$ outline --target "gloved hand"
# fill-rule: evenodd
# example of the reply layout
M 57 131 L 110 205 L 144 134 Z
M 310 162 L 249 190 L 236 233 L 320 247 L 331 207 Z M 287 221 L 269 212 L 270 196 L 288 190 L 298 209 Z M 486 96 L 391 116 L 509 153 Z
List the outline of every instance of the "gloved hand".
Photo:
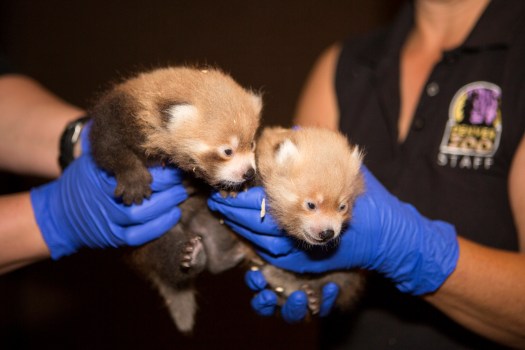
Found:
M 252 307 L 260 316 L 270 316 L 274 314 L 278 303 L 278 298 L 274 291 L 266 289 L 267 283 L 265 278 L 261 271 L 257 270 L 249 270 L 245 276 L 245 280 L 249 288 L 257 293 L 251 302 Z M 296 323 L 304 319 L 308 312 L 308 298 L 305 292 L 299 290 L 292 293 L 287 299 L 281 309 L 281 314 L 284 320 L 289 323 Z M 323 317 L 329 314 L 339 293 L 339 287 L 334 283 L 328 283 L 323 287 L 322 294 L 322 298 L 319 316 Z
M 364 166 L 362 170 L 365 178 L 366 192 L 358 198 L 354 206 L 353 217 L 347 230 L 342 234 L 339 245 L 331 249 L 324 247 L 314 247 L 306 252 L 298 246 L 278 228 L 274 220 L 268 214 L 261 220 L 260 215 L 260 206 L 264 193 L 259 187 L 239 194 L 236 198 L 224 198 L 216 194 L 212 195 L 208 202 L 210 208 L 219 212 L 223 215 L 227 224 L 258 247 L 258 253 L 270 263 L 282 268 L 301 273 L 320 273 L 334 270 L 360 268 L 375 270 L 394 281 L 398 289 L 403 292 L 419 295 L 432 292 L 438 289 L 455 268 L 459 253 L 455 229 L 448 223 L 430 220 L 422 216 L 410 205 L 402 202 L 388 192 Z
M 177 223 L 181 215 L 178 205 L 188 197 L 182 183 L 182 171 L 172 167 L 156 167 L 150 168 L 153 177 L 151 197 L 139 205 L 126 206 L 114 198 L 115 178 L 95 165 L 89 150 L 89 145 L 83 131 L 82 139 L 83 155 L 69 165 L 60 178 L 43 186 L 31 190 L 31 200 L 36 220 L 53 259 L 71 254 L 83 247 L 96 248 L 115 247 L 123 245 L 141 245 L 160 236 Z

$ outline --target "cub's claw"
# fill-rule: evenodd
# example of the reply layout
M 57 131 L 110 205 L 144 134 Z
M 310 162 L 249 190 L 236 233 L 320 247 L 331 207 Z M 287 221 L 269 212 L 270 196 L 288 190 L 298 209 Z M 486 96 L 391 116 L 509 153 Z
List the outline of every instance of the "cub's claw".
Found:
M 301 289 L 303 289 L 307 296 L 308 300 L 308 306 L 310 310 L 313 315 L 317 315 L 319 313 L 320 309 L 320 297 L 309 284 L 305 284 L 301 286 Z
M 202 238 L 199 236 L 195 236 L 189 240 L 186 244 L 184 248 L 184 252 L 180 266 L 182 270 L 188 270 L 194 266 L 197 262 L 198 255 L 202 252 L 203 248 L 202 242 Z

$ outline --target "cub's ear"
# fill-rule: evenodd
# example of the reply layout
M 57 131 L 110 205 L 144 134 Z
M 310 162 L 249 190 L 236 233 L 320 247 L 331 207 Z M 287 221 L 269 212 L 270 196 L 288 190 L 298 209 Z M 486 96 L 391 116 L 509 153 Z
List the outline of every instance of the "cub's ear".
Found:
M 168 127 L 169 128 L 175 128 L 182 123 L 186 121 L 194 119 L 198 116 L 198 109 L 194 105 L 187 103 L 175 103 L 177 104 L 172 104 L 162 109 L 162 116 Z
M 263 107 L 263 103 L 262 98 L 260 95 L 253 93 L 251 93 L 251 97 L 254 108 L 256 113 L 259 114 L 261 113 Z
M 363 161 L 364 155 L 362 150 L 356 145 L 354 145 L 351 152 L 351 156 L 360 166 Z
M 291 140 L 287 138 L 281 142 L 277 146 L 274 154 L 275 160 L 278 165 L 283 165 L 287 163 L 292 162 L 293 160 L 298 158 L 299 154 L 297 147 Z

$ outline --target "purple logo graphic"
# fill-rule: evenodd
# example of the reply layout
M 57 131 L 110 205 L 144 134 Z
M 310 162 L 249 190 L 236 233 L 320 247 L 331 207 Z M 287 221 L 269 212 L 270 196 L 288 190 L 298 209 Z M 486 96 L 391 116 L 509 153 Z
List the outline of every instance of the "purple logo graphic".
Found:
M 494 163 L 494 156 L 499 147 L 502 130 L 501 102 L 502 98 L 501 88 L 493 83 L 484 81 L 479 81 L 465 85 L 458 90 L 451 101 L 449 108 L 449 117 L 444 132 L 437 158 L 438 165 L 456 168 L 477 170 L 482 169 L 489 170 Z
M 492 125 L 497 116 L 501 92 L 481 87 L 467 92 L 467 99 L 465 103 L 465 108 L 464 113 L 466 116 L 470 116 L 469 121 L 472 124 L 477 125 L 481 124 Z

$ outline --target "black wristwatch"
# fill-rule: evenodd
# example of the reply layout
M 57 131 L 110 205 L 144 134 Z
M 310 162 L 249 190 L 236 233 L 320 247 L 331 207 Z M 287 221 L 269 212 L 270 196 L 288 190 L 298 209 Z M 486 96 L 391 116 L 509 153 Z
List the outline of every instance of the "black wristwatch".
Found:
M 83 116 L 79 118 L 67 124 L 67 125 L 62 134 L 60 139 L 59 150 L 59 157 L 58 161 L 62 171 L 75 159 L 74 152 L 74 148 L 80 138 L 81 132 L 84 126 L 90 118 L 89 116 Z

